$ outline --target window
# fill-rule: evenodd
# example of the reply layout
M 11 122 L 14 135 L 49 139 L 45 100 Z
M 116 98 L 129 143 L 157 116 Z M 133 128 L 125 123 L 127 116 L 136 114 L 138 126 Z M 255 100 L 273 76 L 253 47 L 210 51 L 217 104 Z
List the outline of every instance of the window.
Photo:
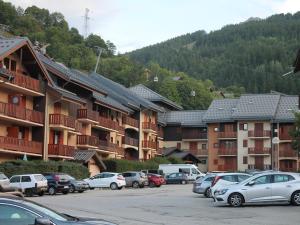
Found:
M 201 164 L 206 164 L 206 162 L 207 164 L 206 159 L 202 159 L 198 162 Z
M 218 148 L 219 146 L 219 144 L 217 143 L 215 143 L 213 144 L 214 148 Z
M 243 164 L 248 164 L 248 158 L 249 157 L 245 156 L 243 158 Z
M 10 225 L 25 224 L 34 224 L 36 216 L 36 215 L 26 210 L 27 209 L 20 208 L 16 206 L 0 204 L 0 224 Z
M 215 177 L 213 176 L 211 177 L 209 177 L 204 180 L 205 181 L 209 182 L 214 180 Z
M 207 149 L 207 145 L 206 144 L 202 144 L 202 150 L 206 150 Z
M 245 180 L 249 178 L 251 176 L 243 175 L 238 175 L 238 182 L 244 181 Z
M 276 183 L 287 182 L 291 180 L 295 180 L 293 179 L 295 178 L 289 175 L 285 175 L 279 174 L 278 175 L 274 175 L 274 183 Z
M 6 69 L 10 69 L 9 68 L 10 61 L 9 58 L 5 58 L 4 61 L 4 65 Z
M 262 176 L 257 178 L 254 180 L 256 185 L 266 184 L 271 183 L 271 176 L 269 175 L 265 175 L 267 176 Z
M 236 179 L 234 175 L 228 175 L 224 176 L 220 179 L 225 180 L 231 182 L 236 182 Z
M 21 178 L 21 182 L 31 182 L 31 180 L 30 176 L 22 176 Z
M 15 176 L 10 179 L 10 183 L 19 183 L 20 181 L 20 176 Z
M 114 174 L 102 174 L 104 175 L 103 178 L 109 178 L 114 176 Z
M 243 147 L 248 147 L 248 140 L 243 140 Z
M 12 60 L 11 61 L 11 66 L 10 70 L 12 71 L 16 71 L 16 61 Z
M 169 177 L 172 178 L 176 178 L 176 174 L 170 174 Z
M 192 173 L 195 174 L 199 174 L 199 173 L 196 169 L 192 168 Z

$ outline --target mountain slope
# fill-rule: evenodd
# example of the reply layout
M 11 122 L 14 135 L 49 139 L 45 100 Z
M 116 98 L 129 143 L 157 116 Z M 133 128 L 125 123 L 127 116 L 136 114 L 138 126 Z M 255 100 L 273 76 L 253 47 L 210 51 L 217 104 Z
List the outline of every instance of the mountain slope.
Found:
M 294 77 L 282 77 L 281 75 L 291 70 L 291 66 L 295 57 L 300 44 L 300 12 L 293 15 L 289 14 L 281 14 L 272 16 L 266 19 L 251 19 L 245 22 L 235 25 L 228 25 L 217 31 L 207 33 L 200 31 L 190 34 L 183 35 L 158 44 L 146 47 L 129 53 L 130 58 L 142 64 L 146 65 L 150 62 L 154 62 L 170 70 L 182 71 L 198 79 L 210 79 L 219 87 L 226 87 L 231 85 L 244 86 L 248 92 L 267 92 L 274 90 L 290 93 L 298 93 L 300 89 L 300 80 Z

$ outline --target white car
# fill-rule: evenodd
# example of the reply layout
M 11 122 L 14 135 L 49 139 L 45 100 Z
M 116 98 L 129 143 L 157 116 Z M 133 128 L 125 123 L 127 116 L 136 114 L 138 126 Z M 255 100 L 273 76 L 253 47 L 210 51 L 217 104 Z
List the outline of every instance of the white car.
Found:
M 111 188 L 112 190 L 121 189 L 125 186 L 126 186 L 125 178 L 121 175 L 123 174 L 108 172 L 102 172 L 104 173 L 100 173 L 92 177 L 83 180 L 86 182 L 87 182 L 90 188 L 90 189 L 97 188 Z
M 248 178 L 252 176 L 251 175 L 244 173 L 220 173 L 215 176 L 211 186 L 211 196 L 214 197 L 214 196 L 220 189 L 225 187 L 229 185 L 236 184 L 243 181 Z
M 22 175 L 15 175 L 10 178 L 10 186 L 12 187 L 20 190 L 28 196 L 32 196 L 35 194 L 42 196 L 46 192 L 48 187 L 47 180 L 42 174 L 26 174 Z
M 223 188 L 216 193 L 215 192 L 214 201 L 218 204 L 226 205 L 228 204 L 232 206 L 236 207 L 240 206 L 244 204 L 265 203 L 269 204 L 283 202 L 290 203 L 294 205 L 300 206 L 300 174 L 296 173 L 273 172 L 269 173 L 262 173 L 249 178 L 238 184 L 228 186 Z

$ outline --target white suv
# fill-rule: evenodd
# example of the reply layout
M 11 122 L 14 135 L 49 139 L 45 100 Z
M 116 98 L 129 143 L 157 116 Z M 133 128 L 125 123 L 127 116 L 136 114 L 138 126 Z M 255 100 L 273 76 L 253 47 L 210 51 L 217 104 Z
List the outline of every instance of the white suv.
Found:
M 102 172 L 104 173 L 100 173 L 92 177 L 86 179 L 83 181 L 87 182 L 90 188 L 90 189 L 97 188 L 111 188 L 112 190 L 121 189 L 126 185 L 125 178 L 121 175 L 123 174 L 108 172 Z
M 28 196 L 32 196 L 35 194 L 42 196 L 47 190 L 47 180 L 43 175 L 39 174 L 26 174 L 22 175 L 15 175 L 10 178 L 10 186 L 16 188 L 20 190 Z

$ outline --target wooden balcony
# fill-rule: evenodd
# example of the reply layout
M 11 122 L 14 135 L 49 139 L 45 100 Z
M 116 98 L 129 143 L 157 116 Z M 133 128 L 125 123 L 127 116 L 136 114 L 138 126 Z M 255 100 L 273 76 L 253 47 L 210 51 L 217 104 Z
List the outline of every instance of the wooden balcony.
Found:
M 267 155 L 271 154 L 271 148 L 269 147 L 259 148 L 251 147 L 249 148 L 248 149 L 248 154 L 251 155 Z
M 235 131 L 226 131 L 224 132 L 219 132 L 218 134 L 218 138 L 221 139 L 236 139 L 237 137 L 237 132 Z
M 157 142 L 149 141 L 142 141 L 142 147 L 145 149 L 156 149 L 157 147 Z
M 220 146 L 220 148 L 218 150 L 218 155 L 221 156 L 236 156 L 237 154 L 237 147 L 235 146 L 229 146 L 231 147 L 224 146 Z
M 31 123 L 38 124 L 41 126 L 43 125 L 44 121 L 44 113 L 37 111 L 18 106 L 14 104 L 0 102 L 0 118 L 2 114 L 2 116 L 6 117 L 6 119 L 17 119 L 22 120 L 23 124 L 24 122 L 29 124 Z
M 74 129 L 75 131 L 75 118 L 61 114 L 50 114 L 49 117 L 49 123 L 51 127 L 61 128 Z
M 48 155 L 52 156 L 65 157 L 72 157 L 74 156 L 74 152 L 75 148 L 74 146 L 63 145 L 57 144 L 48 144 Z
M 279 157 L 286 158 L 297 158 L 299 154 L 298 153 L 298 152 L 290 147 L 286 148 L 282 147 L 280 147 L 279 152 Z
M 137 128 L 138 130 L 139 126 L 139 121 L 130 117 L 123 117 L 122 119 L 122 123 L 131 127 Z
M 94 136 L 82 135 L 78 135 L 77 138 L 77 145 L 80 147 L 85 147 L 89 148 L 87 147 L 97 148 L 99 145 L 99 140 L 98 138 Z
M 236 169 L 233 165 L 218 165 L 218 171 L 231 172 L 232 171 L 233 172 L 234 171 L 235 173 Z
M 207 133 L 205 132 L 191 132 L 185 131 L 183 132 L 182 133 L 182 139 L 191 140 L 202 140 L 200 139 L 206 140 L 207 138 Z
M 253 164 L 248 164 L 248 169 L 253 170 L 253 169 L 266 170 L 271 170 L 272 166 L 271 168 L 271 165 L 267 164 L 264 164 L 260 166 Z
M 251 138 L 270 138 L 271 136 L 271 131 L 269 130 L 252 130 L 248 131 L 248 137 Z
M 103 140 L 99 140 L 99 149 L 101 150 L 108 151 L 114 153 L 117 151 L 116 147 L 118 146 L 114 143 L 112 143 L 108 141 Z
M 208 156 L 208 150 L 206 149 L 193 149 L 191 150 L 190 148 L 189 152 L 197 156 Z
M 102 128 L 105 129 L 109 130 L 118 131 L 119 123 L 118 125 L 117 121 L 114 121 L 109 118 L 101 116 L 99 116 L 98 119 L 98 124 L 97 126 Z
M 123 126 L 117 125 L 117 128 L 118 134 L 124 136 L 125 134 L 125 128 Z
M 78 109 L 77 112 L 77 119 L 80 121 L 88 123 L 94 123 L 98 122 L 98 117 L 99 113 L 98 112 L 86 109 Z
M 39 80 L 31 77 L 27 75 L 22 74 L 18 72 L 13 72 L 3 68 L 1 68 L 0 73 L 10 74 L 9 75 L 14 79 L 7 80 L 9 79 L 4 79 L 2 76 L 0 79 L 4 82 L 4 86 L 9 89 L 22 93 L 34 96 L 42 96 L 44 95 Z
M 12 151 L 20 152 L 28 154 L 38 155 L 42 155 L 43 151 L 43 145 L 41 142 L 29 141 L 26 140 L 9 137 L 6 137 L 0 136 L 0 149 L 2 149 Z
M 125 151 L 123 147 L 117 146 L 116 147 L 116 152 L 119 156 L 124 157 Z
M 143 122 L 142 125 L 143 130 L 146 131 L 150 131 L 157 132 L 158 126 L 157 128 L 157 124 L 149 122 Z
M 139 146 L 139 140 L 137 139 L 132 138 L 128 137 L 123 137 L 122 142 L 123 144 L 137 147 Z
M 164 128 L 160 127 L 158 129 L 158 138 L 163 139 L 164 138 L 164 134 L 163 129 Z

